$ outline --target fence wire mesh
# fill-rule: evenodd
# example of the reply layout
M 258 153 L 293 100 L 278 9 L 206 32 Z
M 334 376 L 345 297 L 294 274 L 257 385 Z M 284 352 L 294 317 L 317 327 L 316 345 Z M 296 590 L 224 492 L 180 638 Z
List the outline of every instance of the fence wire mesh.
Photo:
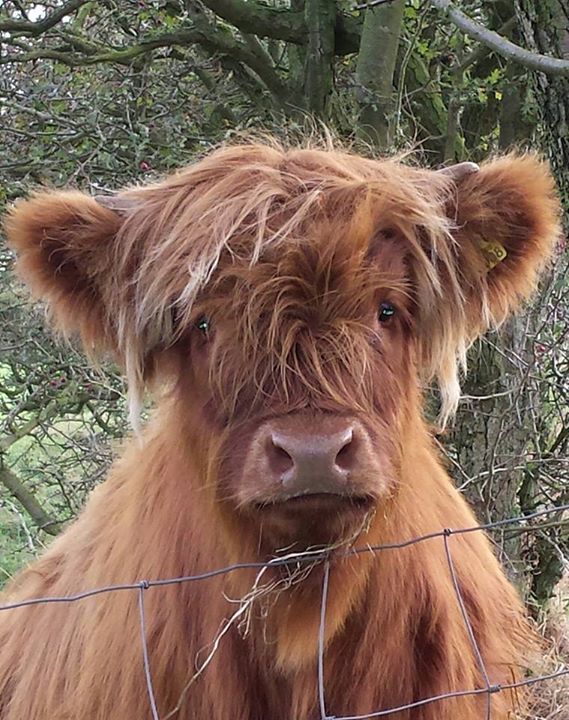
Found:
M 498 693 L 553 680 L 569 674 L 569 667 L 564 663 L 553 672 L 506 683 L 492 683 L 476 638 L 458 580 L 453 559 L 451 538 L 456 535 L 495 530 L 509 526 L 516 526 L 516 532 L 539 532 L 542 524 L 533 522 L 545 517 L 557 516 L 556 524 L 563 525 L 568 523 L 569 504 L 539 510 L 530 514 L 464 528 L 448 528 L 393 543 L 347 549 L 333 554 L 328 548 L 294 555 L 294 562 L 300 566 L 322 563 L 323 567 L 317 661 L 317 695 L 320 720 L 368 720 L 372 718 L 393 717 L 400 713 L 449 699 L 471 696 L 485 696 L 485 720 L 492 720 L 492 695 Z M 398 550 L 438 538 L 442 542 L 455 595 L 480 672 L 484 682 L 483 687 L 459 689 L 434 696 L 419 699 L 407 704 L 357 715 L 338 715 L 330 714 L 327 707 L 324 675 L 325 657 L 326 618 L 330 573 L 334 560 L 365 553 L 378 553 Z M 29 606 L 53 603 L 73 603 L 102 594 L 121 592 L 137 592 L 141 649 L 141 663 L 143 667 L 149 703 L 149 716 L 154 720 L 169 720 L 176 715 L 180 708 L 189 685 L 184 688 L 178 705 L 164 716 L 160 716 L 153 685 L 151 661 L 147 643 L 145 602 L 144 596 L 147 589 L 200 581 L 246 569 L 264 569 L 291 565 L 291 555 L 276 557 L 266 562 L 241 562 L 193 575 L 151 580 L 143 579 L 137 582 L 109 585 L 91 589 L 71 595 L 38 597 L 0 605 L 0 613 Z

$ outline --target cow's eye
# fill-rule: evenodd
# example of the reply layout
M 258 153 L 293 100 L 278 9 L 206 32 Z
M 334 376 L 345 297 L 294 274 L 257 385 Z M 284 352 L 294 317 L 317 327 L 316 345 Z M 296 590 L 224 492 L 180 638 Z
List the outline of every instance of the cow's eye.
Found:
M 378 316 L 379 322 L 383 323 L 387 323 L 394 317 L 396 313 L 396 309 L 392 303 L 386 302 L 382 302 L 379 307 Z
M 206 316 L 202 314 L 197 320 L 195 324 L 196 327 L 204 337 L 208 337 L 210 333 L 211 329 L 211 323 L 210 319 Z

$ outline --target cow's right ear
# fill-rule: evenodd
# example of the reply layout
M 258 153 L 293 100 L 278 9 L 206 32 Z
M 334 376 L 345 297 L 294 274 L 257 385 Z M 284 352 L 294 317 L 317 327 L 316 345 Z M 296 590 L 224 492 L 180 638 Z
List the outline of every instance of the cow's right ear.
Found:
M 125 216 L 113 199 L 110 203 L 78 192 L 40 193 L 28 200 L 18 202 L 6 218 L 5 227 L 9 244 L 17 254 L 16 271 L 37 298 L 45 301 L 54 326 L 66 335 L 80 335 L 87 352 L 104 351 L 118 352 L 116 334 L 113 325 L 109 291 L 116 272 L 115 240 Z

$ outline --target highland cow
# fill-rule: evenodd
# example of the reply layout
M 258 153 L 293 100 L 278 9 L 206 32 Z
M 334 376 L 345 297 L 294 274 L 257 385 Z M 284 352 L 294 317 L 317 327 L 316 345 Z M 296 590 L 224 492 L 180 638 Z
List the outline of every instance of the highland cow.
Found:
M 317 674 L 323 568 L 330 567 L 323 645 L 326 708 L 333 717 L 360 715 L 403 706 L 446 693 L 483 689 L 487 685 L 457 598 L 441 537 L 394 551 L 356 552 L 370 545 L 396 543 L 447 528 L 466 528 L 477 522 L 444 469 L 422 410 L 422 390 L 431 379 L 439 381 L 443 422 L 454 412 L 459 396 L 457 373 L 470 343 L 490 326 L 502 322 L 532 291 L 558 236 L 558 205 L 547 165 L 532 156 L 507 156 L 478 167 L 470 163 L 437 172 L 327 149 L 284 149 L 277 145 L 252 144 L 221 149 L 160 183 L 101 198 L 74 192 L 47 192 L 17 204 L 5 223 L 19 274 L 48 308 L 56 329 L 80 337 L 88 354 L 111 353 L 126 371 L 135 425 L 143 393 L 149 388 L 157 402 L 154 417 L 133 439 L 78 519 L 10 587 L 4 601 L 69 594 L 106 585 L 191 575 L 237 562 L 262 562 L 285 555 L 292 560 L 265 570 L 243 569 L 204 580 L 145 589 L 146 641 L 158 716 L 190 720 L 315 720 L 320 717 Z M 136 591 L 116 591 L 69 604 L 43 604 L 0 612 L 0 720 L 138 720 L 151 716 L 143 663 Z M 481 531 L 449 537 L 457 583 L 492 686 L 522 678 L 532 637 L 520 602 Z M 493 720 L 508 719 L 518 699 L 507 691 L 447 698 L 395 713 L 398 720 L 481 720 L 490 706 Z M 297 572 L 293 556 L 326 547 L 330 565 L 316 561 Z M 246 597 L 245 621 L 223 625 Z

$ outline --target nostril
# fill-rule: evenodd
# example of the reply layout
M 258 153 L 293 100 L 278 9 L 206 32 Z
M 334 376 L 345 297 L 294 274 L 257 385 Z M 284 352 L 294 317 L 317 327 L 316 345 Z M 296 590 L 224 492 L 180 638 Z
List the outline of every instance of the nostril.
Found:
M 335 466 L 343 470 L 349 470 L 354 466 L 357 449 L 357 441 L 351 428 L 350 428 L 343 440 L 343 444 L 337 453 L 334 463 Z
M 273 437 L 268 439 L 266 449 L 270 470 L 276 474 L 281 475 L 294 467 L 294 462 L 292 457 L 284 448 L 279 445 L 277 440 Z

